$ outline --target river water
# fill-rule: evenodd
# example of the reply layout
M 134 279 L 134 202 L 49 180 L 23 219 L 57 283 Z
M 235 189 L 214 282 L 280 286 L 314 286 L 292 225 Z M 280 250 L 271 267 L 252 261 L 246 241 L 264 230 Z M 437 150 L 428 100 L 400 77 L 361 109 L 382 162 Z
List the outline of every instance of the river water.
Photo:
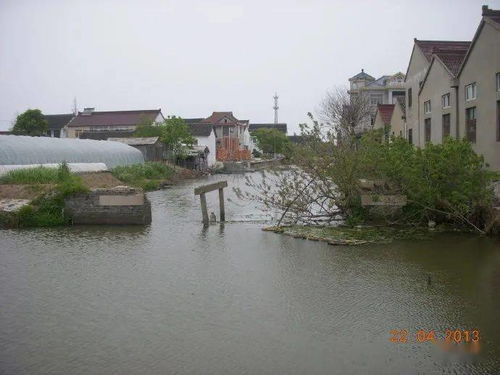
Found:
M 208 182 L 199 180 L 148 194 L 153 206 L 153 224 L 148 227 L 82 227 L 0 231 L 0 374 L 494 374 L 500 369 L 500 240 L 466 235 L 441 235 L 431 241 L 400 241 L 387 245 L 369 245 L 357 247 L 333 247 L 323 243 L 301 240 L 262 231 L 264 215 L 252 202 L 238 202 L 230 189 L 226 189 L 227 224 L 202 229 L 199 201 L 193 194 L 193 187 Z M 418 342 L 415 336 L 418 329 L 434 330 L 437 337 L 444 337 L 445 329 L 478 330 L 480 334 L 479 354 L 468 354 L 471 345 L 457 344 L 445 349 L 430 342 Z M 408 330 L 407 343 L 391 342 L 390 330 Z M 227 179 L 230 186 L 243 186 L 243 176 L 214 176 L 208 180 Z M 217 196 L 216 192 L 208 194 L 209 209 L 217 213 Z

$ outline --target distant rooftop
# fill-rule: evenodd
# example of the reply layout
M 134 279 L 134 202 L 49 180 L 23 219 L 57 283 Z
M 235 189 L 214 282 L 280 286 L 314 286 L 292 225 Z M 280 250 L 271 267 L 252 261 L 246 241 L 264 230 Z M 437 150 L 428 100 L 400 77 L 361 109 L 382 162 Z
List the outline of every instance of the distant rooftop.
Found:
M 285 123 L 276 123 L 278 124 L 270 123 L 250 123 L 249 126 L 249 131 L 251 132 L 261 128 L 276 129 L 286 134 L 287 132 L 287 124 Z
M 361 69 L 361 72 L 350 78 L 349 81 L 354 80 L 358 80 L 362 79 L 369 80 L 375 80 L 375 78 L 368 74 L 364 72 L 364 69 Z
M 61 129 L 69 123 L 74 116 L 74 115 L 75 114 L 72 113 L 68 114 L 63 114 L 45 115 L 43 116 L 46 121 L 48 122 L 48 126 L 49 130 L 59 130 Z
M 454 41 L 432 40 L 422 40 L 414 39 L 415 43 L 422 51 L 425 56 L 429 62 L 432 60 L 433 50 L 446 50 L 452 52 L 461 53 L 465 50 L 465 54 L 470 47 L 471 41 Z
M 80 112 L 68 125 L 68 127 L 91 126 L 115 126 L 122 125 L 126 126 L 137 125 L 144 121 L 154 121 L 159 114 L 161 114 L 161 109 L 147 110 L 114 111 L 95 111 L 91 110 Z

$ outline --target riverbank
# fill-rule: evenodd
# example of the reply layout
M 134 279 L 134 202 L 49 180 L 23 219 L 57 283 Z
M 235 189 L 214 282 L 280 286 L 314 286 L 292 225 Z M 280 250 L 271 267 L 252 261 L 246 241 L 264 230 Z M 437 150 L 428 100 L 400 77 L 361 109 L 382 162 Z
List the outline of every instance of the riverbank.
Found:
M 401 227 L 379 226 L 359 226 L 355 227 L 339 226 L 335 227 L 294 225 L 292 226 L 276 226 L 263 228 L 263 230 L 289 236 L 300 239 L 325 242 L 331 245 L 347 245 L 347 246 L 368 244 L 372 243 L 385 244 L 391 243 L 395 240 L 430 240 L 437 233 L 452 231 L 443 227 L 430 229 L 421 227 Z
M 108 172 L 102 172 L 75 174 L 68 171 L 64 165 L 57 169 L 37 168 L 14 171 L 0 178 L 0 228 L 45 227 L 68 225 L 72 222 L 65 212 L 66 201 L 71 195 L 99 191 L 99 194 L 112 194 L 117 187 L 128 186 L 135 189 L 138 194 L 143 195 L 143 191 L 152 191 L 176 184 L 187 179 L 199 177 L 199 173 L 179 167 L 161 163 L 146 163 L 141 165 L 135 165 L 115 168 Z M 115 203 L 114 211 L 120 211 Z M 143 201 L 148 201 L 144 196 Z

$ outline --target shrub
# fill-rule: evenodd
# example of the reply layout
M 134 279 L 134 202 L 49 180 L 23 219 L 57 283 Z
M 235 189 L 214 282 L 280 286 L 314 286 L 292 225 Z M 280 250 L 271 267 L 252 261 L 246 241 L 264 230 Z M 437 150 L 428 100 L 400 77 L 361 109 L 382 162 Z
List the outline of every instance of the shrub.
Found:
M 147 163 L 116 167 L 110 171 L 117 178 L 122 181 L 137 187 L 141 187 L 145 190 L 154 190 L 158 188 L 161 182 L 170 178 L 174 173 L 174 169 L 166 164 L 159 162 L 145 162 Z

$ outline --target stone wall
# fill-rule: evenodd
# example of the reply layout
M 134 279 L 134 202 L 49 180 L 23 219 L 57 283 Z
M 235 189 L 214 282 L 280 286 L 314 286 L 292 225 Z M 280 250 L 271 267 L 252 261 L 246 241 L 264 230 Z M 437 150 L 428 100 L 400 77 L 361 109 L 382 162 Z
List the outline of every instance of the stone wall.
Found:
M 145 225 L 151 223 L 151 205 L 149 201 L 142 190 L 123 186 L 119 186 L 111 189 L 95 189 L 88 193 L 77 194 L 66 199 L 65 204 L 65 215 L 71 218 L 73 224 L 117 224 L 121 225 L 128 224 Z

